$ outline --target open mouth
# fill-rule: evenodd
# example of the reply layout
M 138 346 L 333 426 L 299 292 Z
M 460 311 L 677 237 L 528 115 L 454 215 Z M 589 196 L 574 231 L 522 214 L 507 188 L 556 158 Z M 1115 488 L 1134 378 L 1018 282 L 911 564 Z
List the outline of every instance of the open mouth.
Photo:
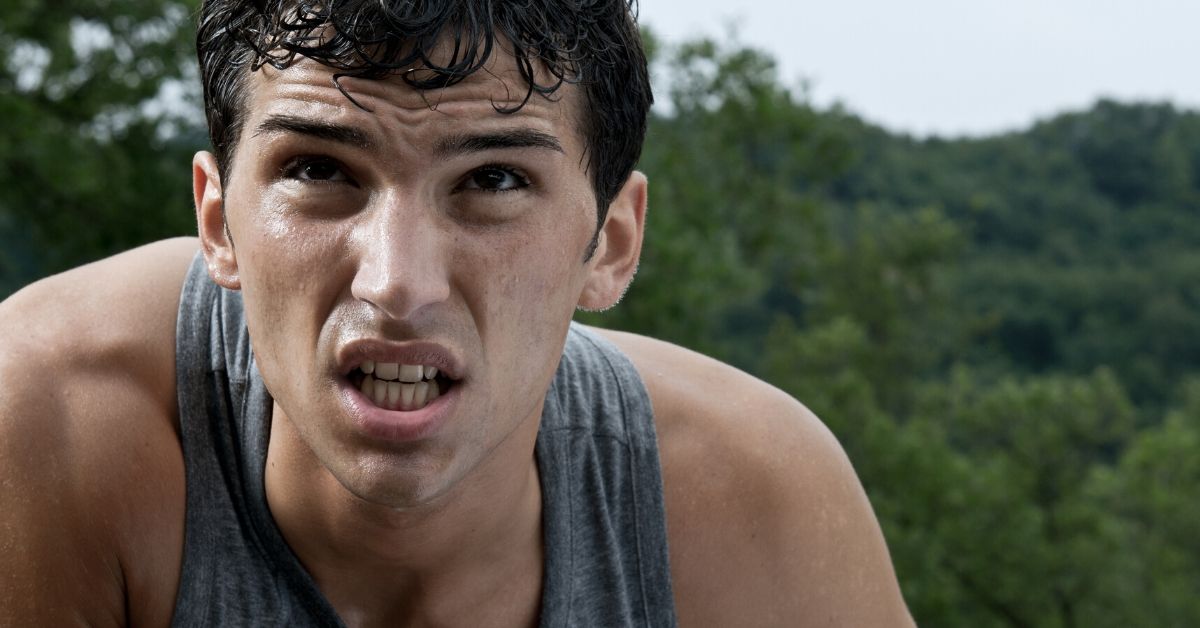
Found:
M 395 411 L 414 411 L 422 409 L 447 392 L 455 384 L 453 380 L 440 373 L 438 369 L 432 366 L 366 361 L 348 375 L 351 381 L 371 403 L 380 408 Z

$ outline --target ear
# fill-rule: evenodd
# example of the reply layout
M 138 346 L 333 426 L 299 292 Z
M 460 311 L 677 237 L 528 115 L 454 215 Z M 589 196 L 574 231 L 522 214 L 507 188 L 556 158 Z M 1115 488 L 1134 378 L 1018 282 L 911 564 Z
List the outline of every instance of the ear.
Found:
M 218 285 L 231 290 L 241 289 L 233 243 L 226 226 L 223 189 L 215 155 L 202 150 L 193 157 L 193 191 L 201 249 L 206 259 L 209 275 Z
M 600 231 L 597 247 L 588 263 L 590 267 L 586 281 L 577 305 L 583 310 L 596 311 L 608 309 L 618 302 L 632 280 L 637 268 L 643 239 L 648 183 L 644 174 L 634 171 L 609 206 L 605 222 Z

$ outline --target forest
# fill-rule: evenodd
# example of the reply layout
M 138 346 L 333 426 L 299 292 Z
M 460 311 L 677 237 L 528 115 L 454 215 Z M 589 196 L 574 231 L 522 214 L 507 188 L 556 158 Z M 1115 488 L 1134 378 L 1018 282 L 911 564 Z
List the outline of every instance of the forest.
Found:
M 1165 103 L 1098 101 L 1088 110 L 1061 113 L 1019 131 L 983 138 L 915 138 L 887 131 L 841 107 L 815 107 L 802 89 L 781 82 L 770 55 L 729 37 L 664 44 L 649 34 L 657 101 L 640 167 L 652 182 L 647 239 L 638 277 L 621 304 L 608 312 L 579 315 L 584 322 L 654 335 L 718 357 L 793 394 L 821 417 L 847 449 L 883 527 L 907 602 L 920 626 L 1025 627 L 1200 626 L 1200 345 L 1200 114 Z M 40 277 L 155 239 L 195 232 L 190 197 L 190 156 L 207 145 L 191 45 L 194 5 L 158 0 L 41 2 L 14 0 L 0 5 L 0 298 Z

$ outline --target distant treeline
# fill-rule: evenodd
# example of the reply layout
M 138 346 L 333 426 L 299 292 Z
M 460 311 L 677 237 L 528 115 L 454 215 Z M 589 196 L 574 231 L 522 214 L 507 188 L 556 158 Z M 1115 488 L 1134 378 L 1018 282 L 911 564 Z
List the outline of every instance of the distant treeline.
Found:
M 654 118 L 642 165 L 651 180 L 650 225 L 642 271 L 622 306 L 588 321 L 643 331 L 718 355 L 794 394 L 818 413 L 847 447 L 881 519 L 909 605 L 921 626 L 1200 626 L 1200 534 L 1200 296 L 1200 114 L 1163 104 L 1096 103 L 1089 111 L 1064 114 L 1017 133 L 982 139 L 916 139 L 887 132 L 841 110 L 817 110 L 778 82 L 771 58 L 736 44 L 698 41 L 660 51 L 668 69 L 658 95 L 669 99 L 671 115 Z
M 650 226 L 639 276 L 623 303 L 608 313 L 580 316 L 588 322 L 648 333 L 713 354 L 784 388 L 815 410 L 841 440 L 864 481 L 889 542 L 906 597 L 921 626 L 1200 626 L 1200 534 L 1200 270 L 1200 115 L 1164 104 L 1098 103 L 1088 111 L 1060 115 L 1021 132 L 983 139 L 921 140 L 889 133 L 842 110 L 819 110 L 779 82 L 771 58 L 743 45 L 702 40 L 667 48 L 650 42 L 665 70 L 657 96 L 671 105 L 653 118 L 641 166 L 651 180 Z M 0 8 L 0 298 L 37 278 L 150 240 L 192 232 L 189 156 L 206 142 L 196 116 L 143 105 L 172 79 L 190 84 L 190 6 L 147 0 L 104 11 L 93 2 L 14 0 Z M 94 34 L 84 43 L 70 34 L 82 23 Z

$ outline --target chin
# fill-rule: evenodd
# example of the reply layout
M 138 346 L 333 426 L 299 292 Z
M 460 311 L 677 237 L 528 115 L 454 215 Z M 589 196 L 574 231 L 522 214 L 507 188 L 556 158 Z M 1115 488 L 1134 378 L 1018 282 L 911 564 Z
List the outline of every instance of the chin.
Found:
M 363 502 L 396 510 L 409 510 L 423 508 L 440 500 L 461 478 L 449 461 L 432 459 L 418 460 L 404 454 L 374 454 L 366 459 L 360 460 L 356 468 L 345 474 L 334 474 L 347 491 Z

